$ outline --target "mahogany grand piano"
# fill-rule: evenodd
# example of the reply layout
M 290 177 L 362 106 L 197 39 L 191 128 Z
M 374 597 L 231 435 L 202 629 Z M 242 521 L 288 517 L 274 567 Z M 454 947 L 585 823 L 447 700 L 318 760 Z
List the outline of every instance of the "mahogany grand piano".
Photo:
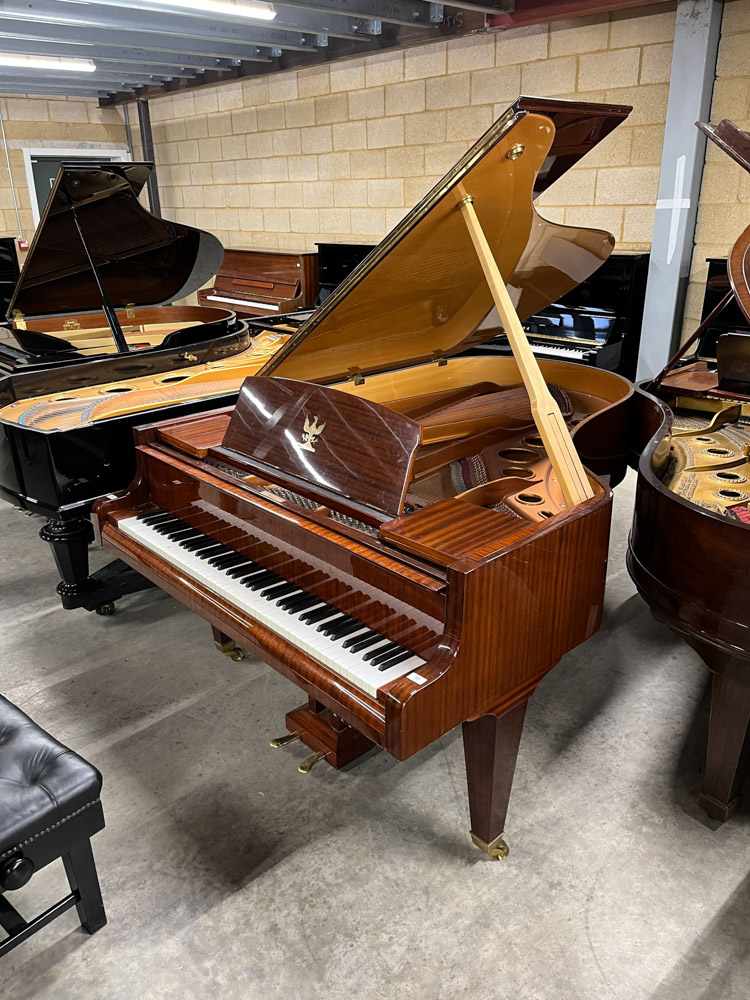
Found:
M 605 232 L 548 224 L 531 205 L 534 185 L 553 180 L 628 114 L 627 108 L 520 98 L 256 375 L 245 380 L 236 407 L 142 427 L 136 431 L 137 473 L 129 490 L 97 503 L 95 517 L 103 545 L 210 622 L 220 650 L 238 660 L 250 650 L 302 688 L 308 701 L 287 716 L 288 734 L 273 745 L 299 739 L 314 752 L 299 767 L 306 773 L 319 759 L 339 768 L 376 744 L 402 761 L 463 723 L 473 841 L 493 858 L 507 854 L 502 835 L 526 703 L 542 677 L 564 654 L 598 629 L 602 608 L 611 502 L 610 489 L 584 469 L 569 436 L 588 465 L 618 477 L 626 448 L 632 385 L 616 374 L 555 361 L 535 363 L 519 322 L 584 279 L 609 254 L 614 240 Z M 515 358 L 451 357 L 474 338 L 494 303 L 514 344 Z
M 739 807 L 746 768 L 750 714 L 750 342 L 750 334 L 741 331 L 750 318 L 750 226 L 735 243 L 727 262 L 723 293 L 717 295 L 699 327 L 658 377 L 637 386 L 633 417 L 639 461 L 635 510 L 627 557 L 629 572 L 656 619 L 667 625 L 697 651 L 712 672 L 711 714 L 704 784 L 698 804 L 710 818 L 724 822 Z M 734 160 L 750 172 L 750 136 L 725 119 L 717 126 L 698 124 L 699 128 Z M 687 356 L 697 344 L 698 358 Z

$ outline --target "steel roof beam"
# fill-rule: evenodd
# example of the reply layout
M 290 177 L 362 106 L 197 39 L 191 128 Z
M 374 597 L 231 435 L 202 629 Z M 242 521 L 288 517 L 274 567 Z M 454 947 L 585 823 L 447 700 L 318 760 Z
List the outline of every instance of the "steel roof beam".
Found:
M 57 83 L 52 84 L 8 83 L 3 82 L 0 86 L 0 97 L 7 95 L 35 95 L 68 96 L 81 98 L 90 97 L 94 98 L 108 96 L 117 91 L 122 91 L 122 85 L 118 84 L 114 89 L 107 89 L 100 86 L 78 84 L 65 86 Z
M 144 0 L 129 0 L 126 7 L 121 0 L 104 0 L 94 3 L 81 3 L 76 0 L 29 0 L 28 5 L 15 0 L 2 4 L 3 17 L 15 11 L 19 17 L 133 30 L 165 32 L 172 35 L 189 36 L 197 34 L 201 37 L 218 36 L 232 37 L 239 41 L 260 39 L 271 45 L 284 45 L 284 39 L 299 33 L 311 35 L 329 35 L 352 40 L 380 32 L 379 23 L 338 13 L 321 16 L 299 9 L 293 9 L 293 18 L 285 19 L 277 15 L 273 22 L 253 22 L 247 19 L 225 14 L 164 6 Z
M 153 49 L 63 41 L 59 40 L 31 39 L 0 34 L 0 51 L 7 53 L 72 57 L 77 58 L 90 58 L 97 62 L 135 64 L 142 66 L 154 63 L 174 67 L 198 69 L 230 69 L 237 60 L 231 58 L 223 59 L 206 56 L 172 54 Z M 271 57 L 264 55 L 243 56 L 241 60 L 263 63 L 271 63 Z
M 280 50 L 247 43 L 241 45 L 203 38 L 179 38 L 158 34 L 145 35 L 141 32 L 95 28 L 91 27 L 30 21 L 21 26 L 16 18 L 5 19 L 2 6 L 0 9 L 0 45 L 6 36 L 18 37 L 20 33 L 31 42 L 35 40 L 72 42 L 96 45 L 118 43 L 127 48 L 139 48 L 146 42 L 153 51 L 176 55 L 198 55 L 218 58 L 252 60 L 256 56 L 274 55 Z M 316 51 L 314 46 L 309 46 L 305 51 Z
M 6 33 L 58 38 L 59 29 L 68 26 L 75 29 L 74 36 L 83 41 L 87 30 L 108 32 L 105 41 L 111 43 L 119 41 L 123 44 L 144 45 L 144 34 L 151 39 L 147 44 L 153 48 L 160 47 L 157 37 L 162 35 L 171 39 L 198 39 L 203 45 L 195 53 L 205 53 L 205 46 L 228 45 L 230 54 L 232 45 L 281 47 L 301 51 L 313 51 L 316 47 L 327 45 L 327 36 L 313 33 L 285 31 L 211 18 L 206 20 L 139 11 L 137 16 L 128 8 L 119 8 L 119 13 L 114 13 L 112 8 L 98 5 L 49 0 L 7 0 L 0 7 L 0 16 Z M 23 23 L 23 27 L 10 28 L 6 25 Z M 226 51 L 215 54 L 228 55 Z
M 240 18 L 230 13 L 210 12 L 188 8 L 179 8 L 149 0 L 128 0 L 127 6 L 120 0 L 99 0 L 97 6 L 116 8 L 124 12 L 131 10 L 143 12 L 149 15 L 158 13 L 181 19 L 188 18 L 205 22 L 219 21 L 231 24 L 251 26 L 255 24 L 272 25 L 275 30 L 295 32 L 302 31 L 356 40 L 363 36 L 381 34 L 381 23 L 378 19 L 350 16 L 348 4 L 343 12 L 340 4 L 334 5 L 323 13 L 309 10 L 306 6 L 292 7 L 275 4 L 276 16 L 272 22 L 254 22 L 250 19 Z M 74 1 L 78 7 L 77 0 L 56 0 L 61 6 Z
M 291 19 L 300 8 L 322 15 L 328 15 L 332 12 L 340 13 L 343 7 L 350 17 L 409 26 L 414 25 L 430 27 L 440 23 L 443 19 L 442 4 L 429 2 L 429 0 L 346 0 L 345 4 L 340 0 L 284 0 L 281 4 L 273 2 L 277 13 L 276 23 L 280 14 L 286 19 Z

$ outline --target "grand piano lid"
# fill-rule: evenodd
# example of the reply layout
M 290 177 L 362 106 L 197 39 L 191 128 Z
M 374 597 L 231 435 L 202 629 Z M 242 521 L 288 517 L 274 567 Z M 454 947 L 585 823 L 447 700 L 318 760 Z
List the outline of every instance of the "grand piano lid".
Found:
M 209 281 L 221 265 L 224 248 L 214 236 L 189 226 L 156 218 L 140 204 L 138 197 L 154 166 L 145 162 L 95 162 L 63 163 L 50 193 L 7 312 L 9 318 L 17 311 L 26 316 L 80 313 L 102 310 L 103 301 L 86 251 L 90 254 L 113 307 L 160 305 L 188 295 Z
M 324 383 L 405 366 L 459 352 L 496 334 L 497 328 L 481 328 L 494 304 L 458 205 L 467 194 L 473 196 L 475 208 L 521 319 L 535 314 L 587 278 L 610 255 L 615 239 L 604 231 L 551 224 L 538 215 L 532 201 L 629 115 L 629 107 L 521 97 L 348 277 L 259 373 Z

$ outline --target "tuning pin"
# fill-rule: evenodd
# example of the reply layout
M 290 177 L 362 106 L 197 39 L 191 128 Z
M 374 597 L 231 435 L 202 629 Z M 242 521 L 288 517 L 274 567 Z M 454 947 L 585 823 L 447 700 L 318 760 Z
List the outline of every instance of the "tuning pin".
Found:
M 297 731 L 271 740 L 269 744 L 271 748 L 279 748 L 300 739 L 300 735 Z
M 302 774 L 308 774 L 317 762 L 325 758 L 327 754 L 327 752 L 321 749 L 304 760 L 298 767 L 298 771 Z

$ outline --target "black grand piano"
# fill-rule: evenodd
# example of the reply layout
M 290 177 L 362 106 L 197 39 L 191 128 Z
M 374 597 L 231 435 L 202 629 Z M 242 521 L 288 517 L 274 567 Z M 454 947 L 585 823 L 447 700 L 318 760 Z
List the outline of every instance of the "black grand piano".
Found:
M 89 384 L 170 371 L 233 354 L 247 346 L 248 333 L 230 309 L 195 306 L 164 306 L 197 290 L 212 277 L 223 259 L 223 246 L 213 235 L 188 226 L 154 217 L 140 203 L 139 196 L 154 165 L 142 162 L 114 162 L 63 163 L 49 196 L 19 278 L 6 309 L 7 322 L 0 327 L 0 374 L 12 375 L 15 398 L 24 398 Z
M 246 351 L 252 342 L 247 327 L 231 310 L 213 307 L 164 305 L 192 293 L 211 279 L 223 260 L 224 248 L 213 235 L 185 225 L 156 218 L 140 204 L 139 197 L 154 164 L 139 162 L 117 163 L 63 163 L 54 184 L 18 281 L 12 281 L 5 325 L 0 323 L 0 404 L 139 376 L 178 372 Z M 51 544 L 62 580 L 57 589 L 64 606 L 109 611 L 115 599 L 145 586 L 143 579 L 118 562 L 89 577 L 87 547 L 94 534 L 88 516 L 93 499 L 128 482 L 133 471 L 132 426 L 145 418 L 141 412 L 115 422 L 51 437 L 0 427 L 0 495 L 22 510 L 49 518 L 40 535 Z M 70 579 L 84 579 L 81 587 L 69 584 Z

